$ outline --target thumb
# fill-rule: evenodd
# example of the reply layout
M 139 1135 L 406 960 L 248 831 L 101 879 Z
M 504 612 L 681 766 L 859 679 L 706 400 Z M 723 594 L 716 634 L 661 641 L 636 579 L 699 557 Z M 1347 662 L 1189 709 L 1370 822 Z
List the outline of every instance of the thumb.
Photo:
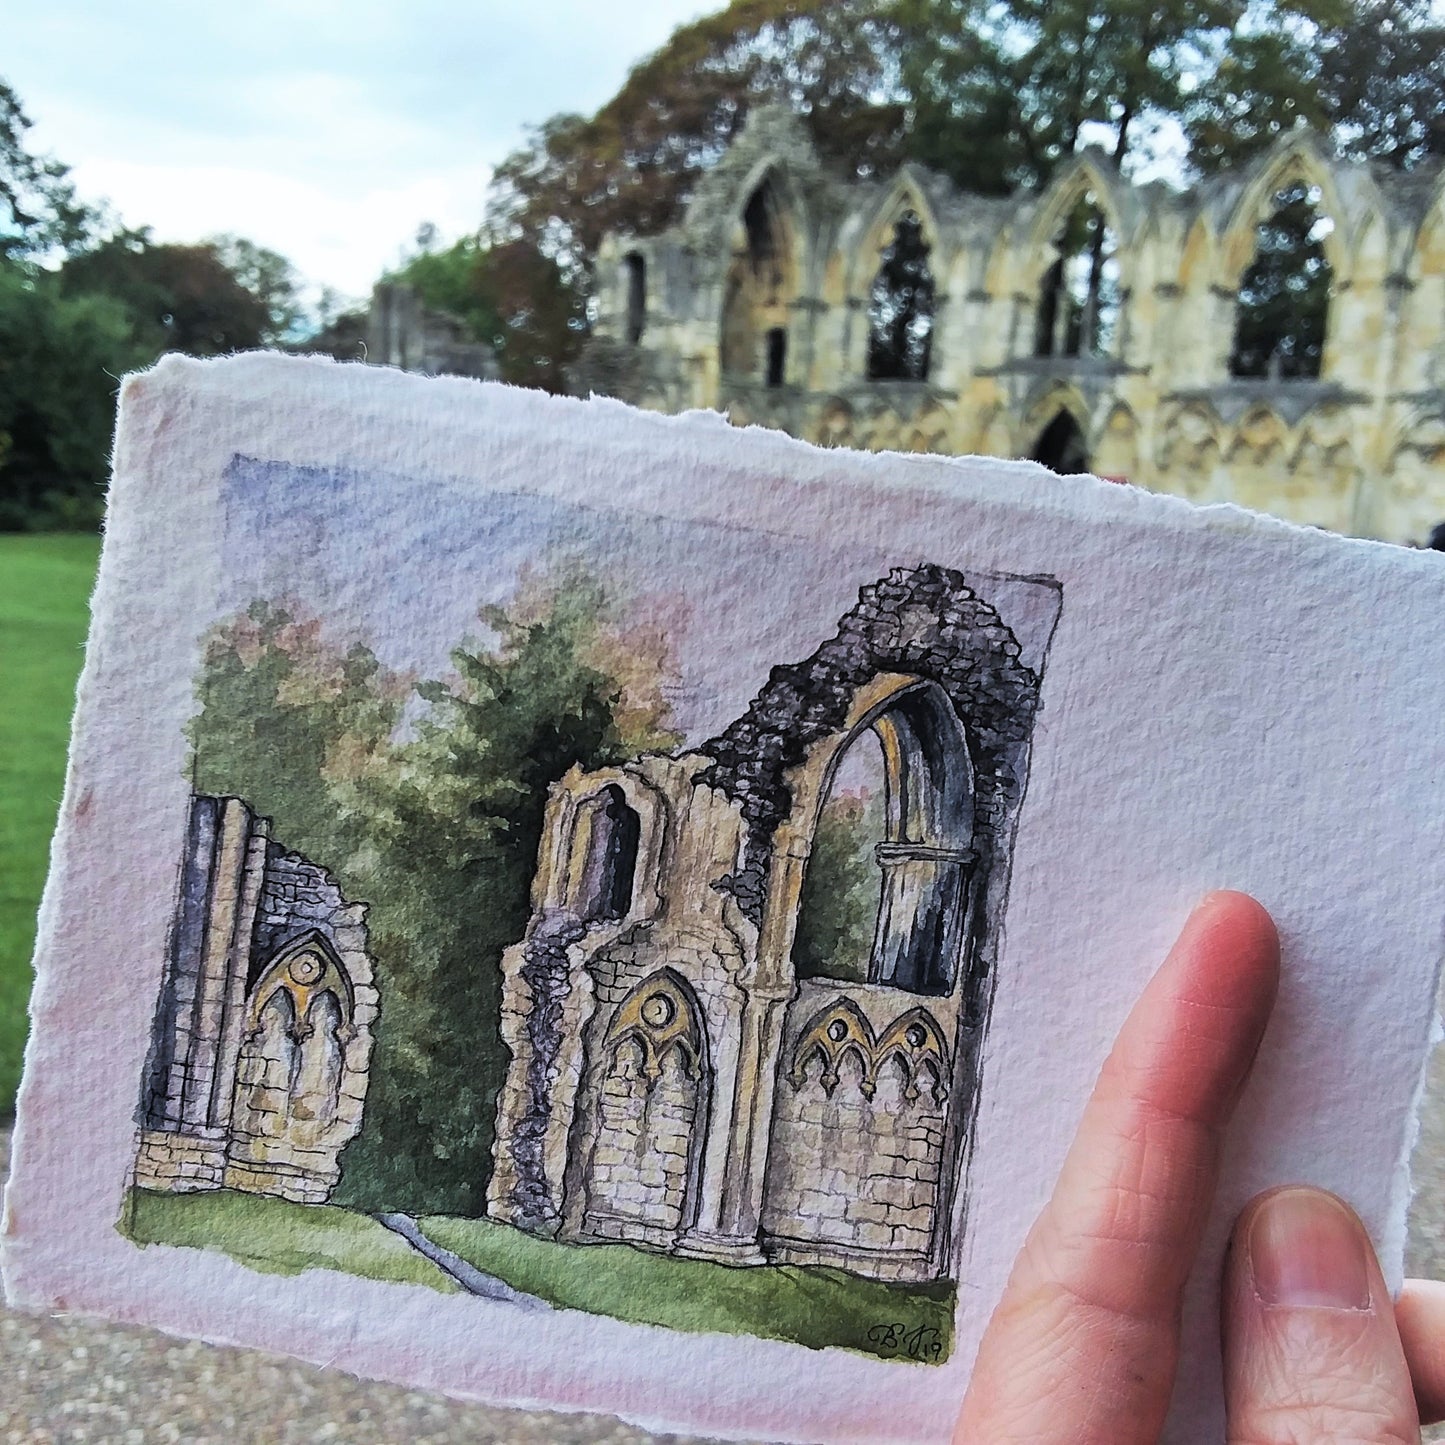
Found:
M 1288 1187 L 1259 1196 L 1245 1210 L 1235 1228 L 1224 1294 L 1225 1381 L 1230 1445 L 1323 1445 L 1329 1441 L 1354 1445 L 1409 1445 L 1420 1440 L 1415 1398 L 1387 1290 L 1367 1234 L 1355 1214 L 1335 1196 L 1312 1188 Z

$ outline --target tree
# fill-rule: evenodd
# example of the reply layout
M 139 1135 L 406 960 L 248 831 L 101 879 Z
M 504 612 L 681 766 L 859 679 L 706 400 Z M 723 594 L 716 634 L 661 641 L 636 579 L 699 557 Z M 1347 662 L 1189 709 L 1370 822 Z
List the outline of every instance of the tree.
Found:
M 136 342 L 128 310 L 113 297 L 65 294 L 53 273 L 32 270 L 0 258 L 0 530 L 93 528 L 101 515 L 114 417 L 116 376 L 150 363 L 154 356 Z
M 1317 197 L 1305 183 L 1293 183 L 1276 196 L 1273 212 L 1258 226 L 1256 253 L 1240 282 L 1235 336 L 1230 361 L 1231 376 L 1317 379 L 1321 368 L 1333 275 L 1323 244 L 1326 226 L 1316 207 Z
M 263 305 L 268 319 L 262 337 L 264 345 L 277 345 L 295 339 L 304 319 L 299 293 L 299 279 L 293 264 L 281 254 L 240 236 L 224 234 L 209 239 L 205 244 L 240 286 Z
M 822 153 L 857 175 L 901 159 L 903 108 L 886 96 L 888 60 L 879 6 L 871 0 L 734 0 L 724 10 L 678 29 L 663 47 L 635 67 L 617 94 L 592 117 L 557 115 L 533 131 L 526 146 L 504 160 L 495 173 L 488 211 L 489 230 L 498 240 L 525 238 L 568 271 L 586 267 L 602 235 L 611 230 L 654 231 L 673 220 L 701 174 L 718 159 L 739 131 L 751 106 L 763 99 L 786 99 L 805 118 Z
M 504 381 L 559 392 L 564 386 L 564 369 L 576 353 L 586 330 L 586 296 L 575 273 L 570 276 L 556 260 L 543 254 L 533 242 L 522 237 L 489 245 L 477 237 L 465 237 L 444 250 L 421 250 L 392 277 L 414 287 L 427 305 L 448 312 L 463 321 L 476 340 L 487 342 L 497 354 Z
M 1341 154 L 1409 169 L 1428 157 L 1445 154 L 1445 29 L 1428 0 L 1274 0 L 1250 5 L 1229 35 L 1216 61 L 1182 109 L 1194 167 L 1205 173 L 1243 164 L 1300 123 L 1330 135 Z
M 562 568 L 548 576 L 525 576 L 512 604 L 480 613 L 487 638 L 456 649 L 454 676 L 418 684 L 383 667 L 364 645 L 342 645 L 296 609 L 261 600 L 216 630 L 206 646 L 192 735 L 195 784 L 199 790 L 240 796 L 274 822 L 275 837 L 331 871 L 349 897 L 365 900 L 382 1001 L 363 1133 L 346 1151 L 338 1199 L 367 1208 L 480 1214 L 490 1165 L 495 1100 L 506 1062 L 499 1035 L 500 957 L 525 929 L 548 788 L 573 765 L 592 768 L 677 744 L 660 682 L 672 668 L 665 636 L 633 620 L 614 595 L 581 570 Z
M 69 259 L 60 270 L 60 280 L 68 295 L 103 294 L 123 302 L 133 317 L 136 337 L 157 355 L 168 350 L 204 357 L 259 347 L 274 339 L 269 300 L 249 290 L 227 264 L 214 244 L 183 245 L 152 242 L 147 231 L 126 232 L 114 236 Z
M 51 158 L 34 155 L 26 146 L 26 133 L 32 125 L 13 89 L 0 79 L 0 260 L 15 260 L 75 250 L 87 240 L 99 222 L 97 211 L 78 202 L 67 168 Z

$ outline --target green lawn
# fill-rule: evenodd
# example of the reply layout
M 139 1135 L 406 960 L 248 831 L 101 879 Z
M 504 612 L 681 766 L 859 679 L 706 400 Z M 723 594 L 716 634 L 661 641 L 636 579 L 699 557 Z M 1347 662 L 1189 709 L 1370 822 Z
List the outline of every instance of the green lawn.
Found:
M 291 1275 L 312 1268 L 328 1268 L 383 1281 L 423 1284 L 442 1292 L 455 1293 L 459 1289 L 447 1275 L 391 1231 L 368 1216 L 332 1206 L 295 1204 L 285 1200 L 228 1190 L 176 1195 L 134 1188 L 120 1231 L 140 1244 L 165 1243 L 179 1246 L 215 1249 L 258 1271 Z
M 534 1237 L 511 1227 L 478 1219 L 426 1217 L 418 1221 L 426 1236 L 480 1269 L 558 1306 L 691 1332 L 745 1333 L 817 1347 L 837 1346 L 884 1357 L 939 1363 L 951 1353 L 955 1291 L 947 1282 L 921 1286 L 892 1285 L 860 1279 L 840 1270 L 778 1266 L 734 1267 L 655 1254 L 622 1245 L 566 1245 Z
M 62 787 L 70 720 L 88 622 L 88 602 L 98 558 L 99 537 L 91 534 L 0 535 L 0 763 L 0 1120 L 12 1113 L 25 1036 L 35 918 L 48 861 L 48 843 L 53 830 Z

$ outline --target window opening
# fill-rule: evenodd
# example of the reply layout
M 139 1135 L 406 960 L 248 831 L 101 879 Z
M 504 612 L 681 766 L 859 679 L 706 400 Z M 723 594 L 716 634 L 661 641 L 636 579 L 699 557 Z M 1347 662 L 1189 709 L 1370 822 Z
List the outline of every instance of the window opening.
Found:
M 944 994 L 952 985 L 964 936 L 973 853 L 972 773 L 961 726 L 946 695 L 933 684 L 922 684 L 899 695 L 854 736 L 839 759 L 820 811 L 801 897 L 792 959 L 799 978 L 826 977 L 848 982 L 880 984 L 925 994 Z
M 927 260 L 931 250 L 924 238 L 921 221 L 915 212 L 907 210 L 896 223 L 892 240 L 882 253 L 882 261 L 870 292 L 867 372 L 870 379 L 926 380 L 930 369 L 935 305 L 935 285 Z
M 1320 188 L 1298 181 L 1275 193 L 1272 213 L 1257 226 L 1255 256 L 1240 280 L 1234 341 L 1229 365 L 1230 375 L 1241 378 L 1315 379 L 1320 376 L 1334 273 L 1323 244 L 1333 229 L 1333 222 L 1319 210 Z
M 634 251 L 623 258 L 626 273 L 627 301 L 626 340 L 629 345 L 638 345 L 645 329 L 646 301 L 646 265 L 644 257 Z
M 585 922 L 616 921 L 625 917 L 631 906 L 640 836 L 640 816 L 628 805 L 621 788 L 611 784 L 585 805 L 579 814 L 577 834 L 583 861 L 575 892 L 575 912 Z
M 766 384 L 770 387 L 780 387 L 784 384 L 787 335 L 783 327 L 775 327 L 768 331 L 766 339 Z
M 1113 350 L 1117 335 L 1121 296 L 1116 236 L 1092 192 L 1085 192 L 1066 216 L 1051 241 L 1057 256 L 1042 278 L 1036 323 L 1035 354 L 1041 357 L 1106 356 Z

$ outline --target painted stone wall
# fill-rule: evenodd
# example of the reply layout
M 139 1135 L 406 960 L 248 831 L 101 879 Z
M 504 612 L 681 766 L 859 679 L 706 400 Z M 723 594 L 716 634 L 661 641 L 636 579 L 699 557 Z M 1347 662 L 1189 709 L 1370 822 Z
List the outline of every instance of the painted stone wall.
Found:
M 984 595 L 956 571 L 922 565 L 868 584 L 834 636 L 803 662 L 775 667 L 747 712 L 699 750 L 563 778 L 550 794 L 526 937 L 503 955 L 503 1039 L 512 1058 L 498 1106 L 489 1216 L 577 1244 L 609 1239 L 732 1264 L 828 1264 L 883 1280 L 931 1280 L 952 1269 L 954 1225 L 1007 882 L 1012 833 L 1023 795 L 1040 676 L 1020 661 L 1020 643 Z M 810 848 L 838 757 L 866 730 L 889 731 L 891 765 L 889 839 L 877 852 L 880 908 L 868 983 L 797 976 L 792 949 Z M 1042 579 L 1013 579 L 1010 586 L 1034 589 L 1057 617 L 1058 589 Z M 601 826 L 616 856 L 598 859 Z
M 240 799 L 197 796 L 193 801 L 142 1109 L 135 1182 L 145 1188 L 190 1191 L 227 1187 L 308 1202 L 324 1202 L 340 1177 L 340 1151 L 361 1127 L 378 999 L 367 949 L 366 904 L 347 901 L 326 871 L 273 841 L 267 819 L 257 817 Z
M 709 407 L 825 445 L 1011 457 L 1037 456 L 1049 425 L 1066 418 L 1086 469 L 1199 501 L 1230 501 L 1317 526 L 1399 542 L 1421 542 L 1445 516 L 1445 168 L 1399 176 L 1333 157 L 1317 137 L 1296 131 L 1244 172 L 1222 174 L 1189 191 L 1129 184 L 1102 152 L 1087 151 L 1063 166 L 1046 189 L 999 198 L 960 193 L 944 178 L 911 164 L 892 177 L 842 184 L 825 171 L 796 117 L 775 107 L 757 107 L 722 161 L 702 179 L 680 224 L 655 236 L 608 236 L 599 250 L 595 338 L 575 368 L 574 390 L 607 392 L 659 411 Z M 1322 244 L 1334 277 L 1319 377 L 1231 377 L 1229 364 L 1242 281 L 1255 253 L 1256 229 L 1286 186 L 1305 185 L 1332 226 Z M 1061 223 L 1086 196 L 1100 207 L 1116 243 L 1118 314 L 1098 353 L 1039 355 L 1039 319 Z M 869 292 L 900 219 L 911 213 L 920 222 L 936 293 L 927 376 L 913 380 L 869 375 Z
M 945 1156 L 947 1046 L 928 1009 L 900 1006 L 894 991 L 853 987 L 842 993 L 829 981 L 805 982 L 790 1010 L 783 1051 L 784 1075 L 776 1094 L 762 1223 L 768 1256 L 784 1263 L 853 1266 L 865 1257 L 878 1278 L 914 1278 L 926 1273 L 935 1230 Z M 869 1017 L 888 1020 L 876 1028 Z

